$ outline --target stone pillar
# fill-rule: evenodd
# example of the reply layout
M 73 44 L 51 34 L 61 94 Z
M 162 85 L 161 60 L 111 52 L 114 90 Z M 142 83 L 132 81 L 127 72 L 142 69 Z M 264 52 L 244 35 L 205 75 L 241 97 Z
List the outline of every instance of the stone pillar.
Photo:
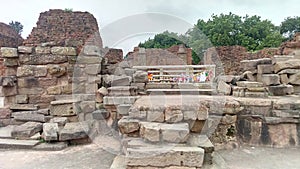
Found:
M 178 57 L 185 63 L 188 64 L 187 52 L 184 46 L 182 45 L 180 45 L 177 53 Z

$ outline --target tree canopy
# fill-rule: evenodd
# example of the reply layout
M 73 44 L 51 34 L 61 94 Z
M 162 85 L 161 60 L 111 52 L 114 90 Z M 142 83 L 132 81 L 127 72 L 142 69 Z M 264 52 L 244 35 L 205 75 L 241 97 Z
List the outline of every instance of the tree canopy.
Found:
M 165 32 L 157 35 L 152 39 L 148 39 L 148 41 L 139 44 L 140 47 L 151 48 L 167 48 L 173 45 L 183 44 L 193 49 L 193 59 L 194 63 L 198 63 L 207 49 L 214 46 L 230 46 L 239 45 L 245 47 L 250 51 L 256 51 L 268 47 L 278 47 L 287 37 L 291 38 L 296 32 L 300 32 L 300 17 L 288 17 L 282 22 L 280 26 L 276 26 L 269 20 L 264 20 L 259 16 L 256 15 L 252 16 L 247 15 L 245 16 L 241 16 L 231 13 L 227 14 L 223 14 L 217 15 L 213 14 L 209 20 L 205 21 L 203 19 L 199 19 L 195 25 L 183 35 L 179 35 L 175 33 Z
M 287 17 L 281 24 L 280 29 L 280 33 L 282 34 L 289 39 L 292 39 L 294 35 L 296 32 L 300 32 L 300 17 L 296 16 L 297 17 Z
M 23 26 L 20 22 L 16 21 L 11 21 L 9 24 L 20 36 L 23 31 Z

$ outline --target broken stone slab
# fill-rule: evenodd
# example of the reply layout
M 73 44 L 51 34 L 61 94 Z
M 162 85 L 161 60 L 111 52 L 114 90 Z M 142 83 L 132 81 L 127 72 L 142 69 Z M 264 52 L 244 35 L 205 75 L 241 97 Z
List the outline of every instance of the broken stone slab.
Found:
M 140 111 L 129 111 L 129 117 L 131 118 L 143 120 L 147 118 L 147 111 L 142 111 L 144 110 Z
M 150 142 L 159 142 L 160 140 L 160 125 L 161 123 L 142 122 L 140 124 L 140 136 L 146 140 Z
M 15 104 L 11 106 L 10 105 L 10 109 L 16 111 L 31 111 L 38 110 L 38 105 L 30 104 Z
M 51 53 L 55 55 L 71 56 L 75 56 L 77 55 L 76 50 L 75 48 L 71 47 L 52 47 L 51 49 Z
M 136 119 L 132 119 L 128 117 L 124 116 L 126 117 L 124 117 L 118 121 L 118 125 L 120 132 L 124 134 L 128 134 L 133 133 L 139 131 L 140 127 L 140 121 Z
M 240 76 L 228 75 L 222 75 L 217 77 L 217 82 L 222 81 L 229 84 L 235 83 L 235 82 L 240 80 Z
M 1 56 L 5 58 L 14 58 L 18 57 L 18 53 L 16 48 L 5 47 L 1 47 Z
M 240 81 L 236 83 L 238 87 L 252 88 L 255 87 L 263 87 L 263 83 L 257 82 L 244 81 Z
M 107 95 L 112 96 L 136 96 L 137 94 L 137 87 L 131 86 L 115 86 L 108 88 L 108 92 L 109 94 Z
M 16 120 L 22 121 L 26 121 L 41 122 L 46 122 L 46 119 L 44 115 L 42 114 L 40 114 L 35 111 L 24 111 L 20 112 L 14 112 L 12 113 L 12 117 Z
M 23 124 L 15 127 L 14 128 L 11 133 L 13 138 L 23 139 L 27 139 L 39 132 L 42 131 L 42 123 L 36 122 L 27 122 Z
M 148 148 L 143 147 L 141 148 L 129 148 L 128 147 L 125 161 L 127 165 L 133 167 L 137 166 L 142 167 L 155 167 L 153 168 L 172 166 L 198 167 L 200 168 L 202 166 L 204 158 L 204 151 L 202 148 L 198 147 L 191 147 L 183 146 L 171 147 L 167 145 L 168 146 L 160 146 Z
M 60 151 L 68 147 L 68 143 L 64 142 L 52 142 L 50 143 L 43 143 L 39 144 L 32 148 L 35 150 L 42 151 Z
M 280 148 L 289 147 L 293 147 L 299 145 L 299 140 L 298 136 L 297 125 L 292 123 L 283 123 L 279 124 L 269 124 L 267 130 L 268 142 L 265 143 L 268 145 L 270 145 L 274 147 Z
M 300 69 L 300 59 L 292 59 L 290 60 L 281 62 L 277 62 L 274 66 L 274 72 L 277 73 L 281 71 L 281 70 L 288 69 Z
M 280 85 L 276 86 L 269 86 L 269 91 L 271 95 L 276 96 L 281 96 L 290 95 L 294 93 L 294 89 L 292 85 Z
M 79 122 L 71 123 L 67 123 L 64 127 L 59 133 L 59 139 L 60 141 L 75 140 L 80 139 L 84 139 L 88 138 L 91 130 L 91 127 L 89 123 L 85 121 L 86 122 Z
M 263 83 L 264 85 L 268 86 L 279 85 L 280 83 L 280 76 L 276 74 L 264 74 L 262 75 L 261 76 L 261 77 L 259 81 Z
M 184 143 L 188 139 L 189 133 L 189 127 L 188 123 L 179 123 L 177 124 L 161 124 L 161 128 L 162 140 L 167 142 L 178 143 Z
M 38 140 L 24 140 L 8 139 L 0 139 L 0 148 L 8 148 L 25 149 L 30 149 L 39 144 L 40 141 Z
M 256 81 L 257 80 L 255 76 L 254 77 L 254 73 L 250 71 L 248 71 L 244 72 L 241 76 L 241 79 L 247 79 L 249 81 Z
M 45 141 L 57 141 L 58 139 L 58 134 L 59 130 L 58 125 L 57 123 L 44 123 L 43 126 L 43 132 L 42 137 L 43 137 Z
M 290 60 L 295 58 L 294 57 L 293 55 L 275 55 L 270 59 L 272 59 L 272 63 L 273 65 L 277 63 L 278 62 L 282 62 Z
M 171 108 L 173 107 L 167 107 L 165 111 L 165 121 L 169 123 L 174 123 L 181 122 L 183 119 L 183 115 L 182 110 L 176 109 Z
M 50 114 L 54 116 L 73 116 L 78 114 L 80 109 L 79 108 L 78 101 L 76 100 L 59 100 L 57 101 L 52 101 L 50 107 Z
M 132 104 L 120 104 L 122 105 L 117 105 L 117 113 L 120 115 L 124 116 L 129 115 L 129 109 L 131 108 Z

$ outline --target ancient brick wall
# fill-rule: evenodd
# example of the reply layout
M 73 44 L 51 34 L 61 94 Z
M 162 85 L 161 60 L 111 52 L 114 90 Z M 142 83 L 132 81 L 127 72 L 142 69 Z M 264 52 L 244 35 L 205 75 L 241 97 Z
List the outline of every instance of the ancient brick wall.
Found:
M 120 49 L 114 49 L 110 48 L 108 49 L 104 49 L 105 53 L 104 57 L 107 61 L 108 64 L 115 64 L 121 62 L 123 59 L 123 51 Z
M 246 48 L 241 46 L 223 46 L 221 47 L 217 47 L 208 49 L 204 57 L 204 64 L 216 64 L 217 66 L 217 72 L 218 74 L 223 72 L 227 75 L 238 75 L 242 73 L 240 67 L 240 61 L 245 60 L 263 58 L 269 58 L 277 53 L 278 49 L 276 48 L 267 48 L 254 53 L 252 53 L 248 52 Z
M 91 43 L 96 44 L 100 47 L 102 47 L 102 41 L 99 32 L 99 28 L 96 20 L 93 15 L 87 12 L 71 12 L 55 9 L 57 10 L 52 10 L 41 13 L 36 27 L 34 27 L 31 33 L 25 41 L 24 40 L 24 45 L 29 46 L 35 46 L 39 45 L 43 43 L 47 43 L 51 42 L 50 45 L 59 46 L 76 47 L 78 52 L 79 52 L 82 46 L 86 43 L 90 45 Z
M 0 22 L 0 48 L 3 47 L 16 47 L 22 44 L 23 40 L 21 36 L 14 30 L 8 25 Z M 3 76 L 5 71 L 5 66 L 3 64 L 4 59 L 2 58 L 1 57 L 1 51 L 0 53 L 0 76 Z
M 280 47 L 278 51 L 278 54 L 281 55 L 295 55 L 295 53 L 292 53 L 296 50 L 299 50 L 300 48 L 300 33 L 296 33 L 293 39 L 289 41 L 283 43 Z M 298 56 L 298 53 L 297 54 Z

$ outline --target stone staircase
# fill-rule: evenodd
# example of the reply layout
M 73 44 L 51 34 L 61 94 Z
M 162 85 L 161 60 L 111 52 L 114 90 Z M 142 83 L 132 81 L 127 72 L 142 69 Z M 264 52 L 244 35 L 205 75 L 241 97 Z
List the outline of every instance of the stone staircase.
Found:
M 153 96 L 143 96 L 134 103 L 128 111 L 127 115 L 122 116 L 118 122 L 118 126 L 122 136 L 123 155 L 116 158 L 111 168 L 125 168 L 129 169 L 144 168 L 166 168 L 171 167 L 194 168 L 201 168 L 204 163 L 211 164 L 214 147 L 206 135 L 202 135 L 200 126 L 200 130 L 194 130 L 195 126 L 202 122 L 205 123 L 208 117 L 208 110 L 205 104 L 202 104 L 196 101 L 183 102 L 175 99 L 171 96 L 164 97 L 157 95 Z

